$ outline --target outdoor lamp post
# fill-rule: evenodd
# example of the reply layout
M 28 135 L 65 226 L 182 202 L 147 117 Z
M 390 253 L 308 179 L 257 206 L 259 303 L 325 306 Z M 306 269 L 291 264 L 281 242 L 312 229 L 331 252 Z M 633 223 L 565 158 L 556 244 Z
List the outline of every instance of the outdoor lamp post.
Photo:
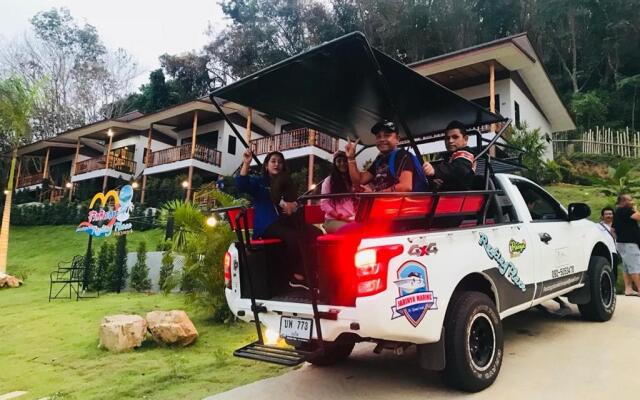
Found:
M 186 180 L 181 183 L 182 187 L 185 191 L 185 201 L 188 201 L 189 183 L 187 180 Z

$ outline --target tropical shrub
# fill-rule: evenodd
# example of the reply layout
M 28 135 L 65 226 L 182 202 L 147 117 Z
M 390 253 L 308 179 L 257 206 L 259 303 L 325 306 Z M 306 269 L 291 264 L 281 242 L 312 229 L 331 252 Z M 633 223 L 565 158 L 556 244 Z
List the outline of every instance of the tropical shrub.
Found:
M 142 240 L 139 244 L 137 251 L 137 260 L 131 271 L 131 275 L 130 286 L 135 290 L 139 292 L 147 291 L 151 289 L 151 282 L 149 276 L 149 272 L 146 261 L 147 256 L 146 247 L 146 242 Z
M 127 244 L 126 235 L 122 235 L 117 237 L 113 267 L 113 271 L 111 283 L 111 291 L 119 293 L 124 289 L 128 274 L 127 267 Z

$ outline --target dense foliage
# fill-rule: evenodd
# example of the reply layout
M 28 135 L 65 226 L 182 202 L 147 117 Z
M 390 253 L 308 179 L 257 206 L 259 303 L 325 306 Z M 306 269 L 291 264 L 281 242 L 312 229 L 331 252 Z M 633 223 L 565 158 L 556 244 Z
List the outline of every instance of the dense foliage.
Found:
M 130 286 L 133 289 L 139 292 L 147 291 L 151 289 L 151 282 L 149 276 L 149 271 L 146 260 L 147 257 L 146 242 L 141 241 L 137 249 L 137 259 L 131 271 Z

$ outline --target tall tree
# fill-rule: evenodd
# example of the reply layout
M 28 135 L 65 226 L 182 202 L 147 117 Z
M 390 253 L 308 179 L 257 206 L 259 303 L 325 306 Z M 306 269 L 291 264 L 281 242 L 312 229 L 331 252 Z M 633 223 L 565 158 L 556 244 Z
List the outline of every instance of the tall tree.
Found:
M 17 154 L 17 150 L 19 146 L 29 141 L 31 133 L 30 121 L 38 93 L 38 86 L 29 87 L 21 78 L 14 76 L 0 82 L 0 135 L 5 138 L 11 150 L 11 161 L 7 188 L 5 194 L 5 201 L 0 230 L 0 272 L 5 272 L 7 265 L 8 246 L 10 225 L 10 217 L 14 184 L 14 177 Z
M 89 24 L 78 25 L 67 9 L 53 9 L 36 14 L 31 20 L 32 31 L 21 39 L 6 45 L 0 52 L 0 66 L 11 73 L 21 76 L 29 85 L 43 81 L 42 94 L 38 99 L 33 116 L 33 130 L 36 139 L 48 138 L 63 131 L 105 118 L 109 118 L 118 111 L 109 106 L 120 105 L 116 100 L 130 94 L 132 81 L 138 73 L 136 64 L 132 57 L 123 50 L 109 51 L 102 42 L 95 27 Z

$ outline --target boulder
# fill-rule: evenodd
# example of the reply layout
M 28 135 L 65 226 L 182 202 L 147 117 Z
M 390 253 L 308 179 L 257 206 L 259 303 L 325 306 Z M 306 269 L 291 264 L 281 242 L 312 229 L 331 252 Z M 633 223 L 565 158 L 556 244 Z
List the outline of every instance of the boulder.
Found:
M 186 313 L 181 310 L 174 310 L 170 311 L 153 311 L 146 314 L 146 319 L 149 330 L 156 341 L 168 344 L 176 344 L 186 346 L 194 342 L 198 336 L 198 332 Z
M 140 346 L 144 340 L 147 332 L 147 323 L 143 317 L 136 315 L 114 315 L 104 317 L 101 323 L 99 332 L 100 342 L 100 346 L 114 352 L 118 352 L 127 351 Z
M 19 287 L 22 283 L 23 282 L 19 279 L 13 276 L 7 274 L 3 272 L 0 272 L 0 288 L 6 287 L 13 288 Z

